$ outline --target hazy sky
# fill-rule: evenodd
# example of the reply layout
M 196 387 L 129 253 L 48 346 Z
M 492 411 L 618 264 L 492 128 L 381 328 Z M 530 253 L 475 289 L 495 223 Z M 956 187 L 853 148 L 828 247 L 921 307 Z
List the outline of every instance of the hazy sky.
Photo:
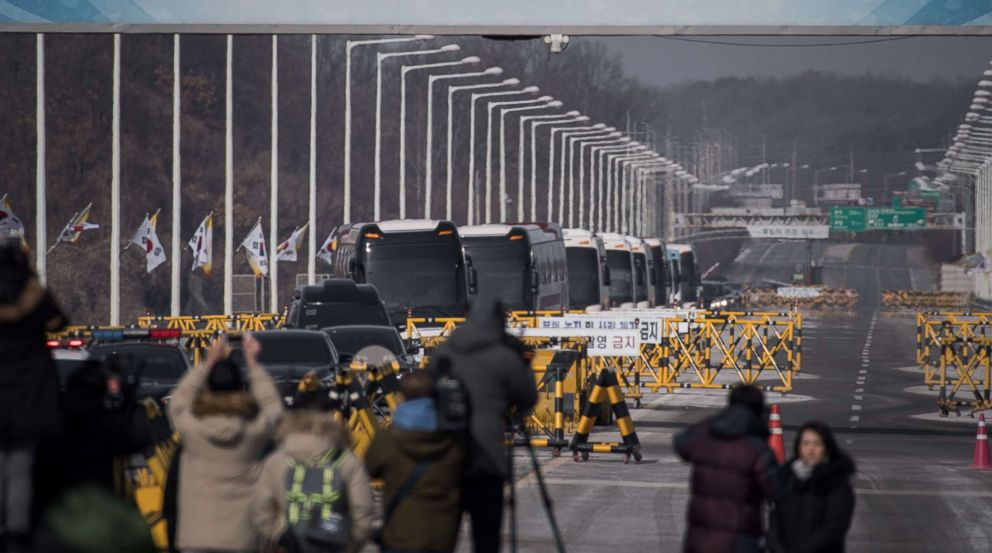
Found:
M 786 76 L 810 70 L 829 71 L 845 74 L 886 73 L 925 81 L 935 78 L 979 80 L 992 57 L 992 37 L 916 37 L 865 44 L 842 46 L 795 46 L 805 44 L 856 42 L 875 40 L 871 37 L 700 37 L 678 38 L 652 37 L 609 37 L 579 39 L 601 41 L 611 49 L 621 53 L 628 73 L 639 77 L 646 82 L 663 86 L 689 80 L 709 80 L 726 76 Z M 707 44 L 697 41 L 714 41 L 753 44 L 749 46 Z M 776 44 L 781 46 L 760 46 L 755 44 Z

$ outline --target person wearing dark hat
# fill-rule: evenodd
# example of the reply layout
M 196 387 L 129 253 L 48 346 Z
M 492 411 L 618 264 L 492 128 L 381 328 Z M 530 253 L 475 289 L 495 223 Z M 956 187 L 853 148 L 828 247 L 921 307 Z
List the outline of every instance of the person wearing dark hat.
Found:
M 251 522 L 251 498 L 261 470 L 262 455 L 273 437 L 283 410 L 282 399 L 272 379 L 258 361 L 261 345 L 248 334 L 242 341 L 249 382 L 244 382 L 240 368 L 227 358 L 225 344 L 219 340 L 211 346 L 205 363 L 191 370 L 176 387 L 169 405 L 169 414 L 184 446 L 179 468 L 177 547 L 182 552 L 248 552 L 257 550 L 258 538 Z
M 61 419 L 59 407 L 59 386 L 56 368 L 46 344 L 46 333 L 60 330 L 67 320 L 51 296 L 38 280 L 18 240 L 0 240 L 0 473 L 0 539 L 6 542 L 26 541 L 31 525 L 29 514 L 32 510 L 32 471 L 38 441 L 58 431 Z

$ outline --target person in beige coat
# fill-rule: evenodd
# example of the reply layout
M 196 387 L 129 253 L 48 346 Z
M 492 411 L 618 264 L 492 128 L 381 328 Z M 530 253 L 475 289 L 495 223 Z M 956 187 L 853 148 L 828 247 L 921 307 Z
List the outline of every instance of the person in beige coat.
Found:
M 370 537 L 373 514 L 373 502 L 369 480 L 363 465 L 350 451 L 346 430 L 328 411 L 312 405 L 288 410 L 279 427 L 279 447 L 265 461 L 252 504 L 252 520 L 260 536 L 262 553 L 275 553 L 280 551 L 279 542 L 288 528 L 287 515 L 287 472 L 294 463 L 314 465 L 327 456 L 339 457 L 336 475 L 341 477 L 351 523 L 347 552 L 359 552 Z
M 272 379 L 258 362 L 260 344 L 249 335 L 243 337 L 243 348 L 248 376 L 248 387 L 246 391 L 239 367 L 226 358 L 226 346 L 220 341 L 214 343 L 204 364 L 191 370 L 178 384 L 169 403 L 169 414 L 183 444 L 183 452 L 180 458 L 178 486 L 178 524 L 176 541 L 179 550 L 185 552 L 252 552 L 257 550 L 258 541 L 251 522 L 251 500 L 261 469 L 263 452 L 272 438 L 283 410 L 282 400 Z

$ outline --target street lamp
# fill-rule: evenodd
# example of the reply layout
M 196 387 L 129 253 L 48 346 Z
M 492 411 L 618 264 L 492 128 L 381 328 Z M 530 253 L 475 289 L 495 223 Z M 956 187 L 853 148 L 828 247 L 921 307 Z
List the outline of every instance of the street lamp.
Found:
M 604 174 L 606 165 L 604 160 L 612 155 L 621 154 L 629 151 L 630 146 L 626 144 L 620 145 L 607 145 L 591 148 L 596 151 L 592 158 L 590 170 L 591 174 L 591 201 L 592 207 L 589 220 L 590 230 L 604 231 L 603 214 L 606 210 L 604 201 L 605 195 L 603 190 L 604 182 L 608 182 L 608 175 Z
M 536 220 L 536 167 L 537 163 L 536 140 L 536 129 L 540 124 L 557 123 L 575 120 L 580 114 L 578 111 L 570 111 L 564 114 L 532 115 L 519 117 L 518 154 L 518 188 L 522 196 L 524 188 L 523 180 L 524 166 L 525 126 L 532 121 L 530 129 L 530 157 L 531 161 L 530 166 L 530 215 L 528 219 L 532 221 Z M 549 167 L 551 162 L 549 157 Z
M 457 44 L 448 44 L 440 48 L 414 51 L 388 52 L 389 53 L 377 52 L 376 92 L 375 132 L 374 187 L 374 220 L 379 221 L 381 208 L 381 137 L 382 85 L 383 63 L 386 59 L 433 55 L 459 51 L 461 47 Z
M 536 131 L 539 126 L 551 124 L 559 126 L 552 126 L 550 134 L 553 136 L 556 130 L 574 128 L 567 125 L 589 121 L 588 116 L 581 115 L 576 111 L 565 113 L 566 117 L 570 114 L 576 114 L 565 119 L 546 121 L 535 121 L 531 126 L 531 134 L 532 156 L 533 160 L 536 137 Z M 547 192 L 547 206 L 546 221 L 553 221 L 553 211 L 554 189 L 553 185 L 555 153 L 555 141 L 551 140 L 549 144 L 548 167 L 548 176 L 545 184 Z M 537 215 L 536 204 L 536 164 L 532 163 L 531 170 L 532 214 L 531 218 L 536 220 Z
M 628 136 L 617 140 L 587 143 L 580 145 L 580 213 L 582 213 L 585 169 L 584 152 L 586 147 L 590 147 L 590 168 L 589 172 L 590 182 L 590 192 L 588 218 L 588 228 L 592 230 L 597 210 L 597 203 L 601 203 L 602 199 L 601 189 L 597 177 L 599 172 L 597 162 L 603 152 L 629 152 L 646 148 L 637 142 L 631 141 Z
M 565 167 L 567 155 L 565 148 L 566 137 L 577 134 L 596 134 L 601 132 L 607 130 L 606 124 L 598 123 L 590 126 L 576 127 L 565 127 L 552 129 L 550 134 L 549 149 L 549 160 L 553 161 L 555 157 L 556 147 L 556 133 L 562 132 L 562 148 L 559 157 L 559 181 L 558 196 L 559 200 L 558 219 L 558 224 L 565 225 L 565 213 L 564 209 L 565 203 Z M 551 210 L 549 210 L 549 220 L 553 220 L 551 216 Z M 610 126 L 609 132 L 616 130 Z M 547 186 L 552 186 L 550 181 Z M 571 202 L 571 196 L 568 201 Z
M 446 219 L 452 220 L 453 161 L 453 116 L 454 96 L 458 91 L 490 89 L 506 86 L 515 86 L 519 84 L 519 79 L 509 78 L 500 82 L 455 86 L 449 86 L 448 94 L 446 170 Z M 470 149 L 469 160 L 470 164 L 469 171 L 470 177 L 468 181 L 468 211 L 465 216 L 468 224 L 472 224 L 473 213 L 471 208 L 474 200 L 474 188 L 473 181 L 474 169 L 475 129 L 475 114 L 474 103 L 469 109 L 470 125 L 469 141 Z
M 406 122 L 406 78 L 408 73 L 418 70 L 458 66 L 478 63 L 481 59 L 476 56 L 470 56 L 460 60 L 454 61 L 412 65 L 403 65 L 401 69 L 400 108 L 400 140 L 399 157 L 400 161 L 399 182 L 399 195 L 400 219 L 406 219 L 406 142 L 405 138 Z M 428 95 L 428 123 L 432 116 L 430 97 Z M 428 210 L 426 206 L 430 199 L 425 197 L 425 214 Z M 430 123 L 427 128 L 430 129 Z
M 533 101 L 538 102 L 544 101 L 543 104 L 505 109 L 500 112 L 499 132 L 500 150 L 500 193 L 502 197 L 506 197 L 506 176 L 505 125 L 505 119 L 509 113 L 540 110 L 551 108 L 557 108 L 562 106 L 562 102 L 553 99 L 549 96 L 545 96 Z M 525 150 L 523 140 L 523 128 L 520 124 L 519 131 L 520 140 L 517 147 L 519 156 L 518 173 L 517 220 L 521 222 L 524 218 L 523 183 L 523 154 Z M 506 222 L 504 216 L 501 222 Z
M 431 210 L 433 179 L 433 87 L 437 81 L 465 78 L 502 75 L 503 71 L 502 67 L 494 66 L 483 71 L 462 73 L 435 75 L 430 75 L 428 79 L 427 112 L 425 159 L 425 178 L 424 182 L 425 194 L 425 208 L 424 219 L 431 219 Z M 461 88 L 449 86 L 447 112 L 448 116 L 447 139 L 448 166 L 449 175 L 446 202 L 446 220 L 451 220 L 451 202 L 450 175 L 451 153 L 452 123 L 452 99 L 453 89 L 457 90 Z M 498 87 L 503 83 L 495 83 Z
M 611 127 L 602 130 L 588 133 L 564 133 L 568 136 L 562 139 L 566 147 L 562 154 L 568 158 L 568 221 L 569 227 L 575 227 L 575 167 L 573 149 L 576 142 L 580 143 L 591 140 L 593 141 L 619 138 L 624 134 Z M 580 194 L 584 196 L 584 192 L 580 190 Z M 580 178 L 583 173 L 580 169 Z
M 361 46 L 408 42 L 433 39 L 433 35 L 417 35 L 410 37 L 365 40 L 346 41 L 345 108 L 344 164 L 344 174 L 343 223 L 350 223 L 351 161 L 351 147 L 352 143 L 351 128 L 352 111 L 351 106 L 351 53 L 354 48 Z M 317 229 L 311 229 L 311 234 L 315 233 Z
M 500 114 L 497 127 L 499 135 L 500 158 L 505 160 L 505 142 L 503 138 L 503 108 L 513 106 L 521 106 L 539 104 L 544 105 L 551 101 L 551 96 L 543 96 L 535 99 L 519 100 L 511 100 L 487 103 L 486 157 L 486 204 L 487 208 L 486 223 L 491 223 L 490 207 L 491 203 L 493 171 L 492 167 L 493 161 L 493 122 L 495 110 L 499 110 Z M 507 197 L 505 191 L 505 172 L 501 167 L 499 197 L 500 204 L 499 213 L 501 222 L 506 221 L 506 211 Z M 538 86 L 527 87 L 534 93 L 539 91 Z
M 628 192 L 625 196 L 627 200 L 628 226 L 632 234 L 636 236 L 644 236 L 644 217 L 649 207 L 646 202 L 645 192 L 647 171 L 644 170 L 658 163 L 660 156 L 655 152 L 648 150 L 646 145 L 644 157 L 639 159 L 630 159 L 628 167 Z
M 628 170 L 631 163 L 635 161 L 644 160 L 655 156 L 654 152 L 646 153 L 632 153 L 614 157 L 610 162 L 613 180 L 607 192 L 614 191 L 613 208 L 614 227 L 627 234 L 629 230 L 628 225 L 628 212 L 630 196 L 628 190 L 630 184 Z
M 501 96 L 508 96 L 538 93 L 539 88 L 535 86 L 529 86 L 520 90 L 483 93 L 472 93 L 470 107 L 470 146 L 469 169 L 469 189 L 468 200 L 469 206 L 468 225 L 474 224 L 474 209 L 476 180 L 475 175 L 475 110 L 476 102 L 480 99 Z M 488 120 L 486 139 L 487 147 L 487 159 L 491 158 L 491 142 L 489 138 L 491 133 L 491 111 L 487 110 Z M 490 222 L 491 193 L 487 191 L 486 202 L 486 223 Z M 490 160 L 487 164 L 487 175 L 489 171 Z

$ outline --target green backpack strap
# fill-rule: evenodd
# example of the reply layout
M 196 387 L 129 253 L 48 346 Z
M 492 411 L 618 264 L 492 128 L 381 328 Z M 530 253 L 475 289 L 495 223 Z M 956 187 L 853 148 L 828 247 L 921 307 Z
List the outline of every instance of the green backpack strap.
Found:
M 332 506 L 340 499 L 342 494 L 334 490 L 334 474 L 343 461 L 345 450 L 330 450 L 317 461 L 311 464 L 299 462 L 293 459 L 289 459 L 289 469 L 291 473 L 291 479 L 286 493 L 287 507 L 287 520 L 290 525 L 295 525 L 302 521 L 309 520 L 314 506 L 321 505 L 321 520 L 331 519 L 332 513 Z M 320 470 L 322 474 L 321 491 L 316 493 L 307 493 L 304 488 L 307 474 L 312 470 Z

